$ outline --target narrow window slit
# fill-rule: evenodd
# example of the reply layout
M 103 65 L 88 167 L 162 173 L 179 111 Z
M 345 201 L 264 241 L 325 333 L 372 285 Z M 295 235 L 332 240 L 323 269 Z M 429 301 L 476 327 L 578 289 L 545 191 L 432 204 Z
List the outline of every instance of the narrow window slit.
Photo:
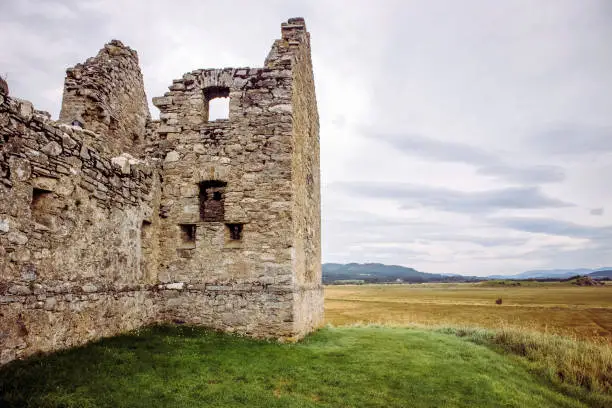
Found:
M 142 220 L 141 231 L 141 245 L 144 246 L 147 241 L 149 237 L 150 232 L 151 222 L 146 220 Z

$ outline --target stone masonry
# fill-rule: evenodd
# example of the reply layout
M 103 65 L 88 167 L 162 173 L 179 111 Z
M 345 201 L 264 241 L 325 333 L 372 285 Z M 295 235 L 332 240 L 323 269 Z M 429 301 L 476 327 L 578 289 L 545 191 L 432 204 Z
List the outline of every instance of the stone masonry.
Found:
M 35 110 L 31 103 L 8 96 L 8 87 L 0 87 L 0 364 L 36 353 L 56 350 L 154 323 L 165 322 L 196 324 L 257 337 L 295 340 L 322 324 L 323 298 L 321 282 L 319 128 L 308 31 L 302 18 L 294 18 L 281 25 L 281 39 L 276 40 L 262 68 L 197 69 L 173 81 L 165 95 L 152 99 L 160 111 L 160 120 L 151 120 L 136 52 L 113 39 L 96 56 L 67 70 L 60 119 L 53 122 L 47 113 Z M 215 98 L 229 98 L 229 119 L 209 121 L 208 103 Z

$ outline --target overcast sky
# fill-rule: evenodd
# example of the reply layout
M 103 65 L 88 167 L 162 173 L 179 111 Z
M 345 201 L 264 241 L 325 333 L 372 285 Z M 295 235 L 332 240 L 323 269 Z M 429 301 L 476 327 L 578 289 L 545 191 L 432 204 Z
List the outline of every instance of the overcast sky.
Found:
M 612 0 L 404 1 L 216 1 L 2 0 L 0 19 L 0 74 L 7 74 L 11 95 L 34 101 L 35 106 L 58 116 L 65 69 L 96 54 L 103 44 L 115 38 L 138 50 L 149 100 L 164 93 L 173 80 L 196 68 L 261 66 L 274 39 L 280 37 L 280 23 L 290 17 L 303 16 L 311 33 L 316 86 L 321 122 L 323 260 L 327 262 L 377 262 L 406 265 L 425 271 L 481 275 L 521 272 L 532 268 L 612 267 Z

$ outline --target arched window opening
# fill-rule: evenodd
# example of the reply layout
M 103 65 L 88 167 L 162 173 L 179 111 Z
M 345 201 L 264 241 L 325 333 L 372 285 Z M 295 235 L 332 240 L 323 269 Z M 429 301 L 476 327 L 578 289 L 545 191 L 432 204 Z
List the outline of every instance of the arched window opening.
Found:
M 218 120 L 229 120 L 229 97 L 221 97 L 213 99 L 209 102 L 209 117 L 208 121 L 210 122 Z
M 229 96 L 230 92 L 228 87 L 209 87 L 204 90 L 204 101 L 205 99 L 204 108 L 205 109 L 204 116 L 206 121 L 210 122 L 218 120 L 229 120 L 229 108 L 230 100 Z

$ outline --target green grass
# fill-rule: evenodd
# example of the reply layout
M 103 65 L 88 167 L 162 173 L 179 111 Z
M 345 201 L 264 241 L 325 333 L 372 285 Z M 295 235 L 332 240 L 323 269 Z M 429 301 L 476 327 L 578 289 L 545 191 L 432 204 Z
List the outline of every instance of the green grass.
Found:
M 536 372 L 574 395 L 581 395 L 583 400 L 588 400 L 592 406 L 612 407 L 612 347 L 607 343 L 596 343 L 563 336 L 549 334 L 521 329 L 506 327 L 494 331 L 480 328 L 463 328 L 441 327 L 433 330 L 443 333 L 453 334 L 479 344 L 486 345 L 496 350 L 525 358 L 532 372 Z
M 135 333 L 99 341 L 80 348 L 12 363 L 0 370 L 0 406 L 19 407 L 281 407 L 583 407 L 590 406 L 563 392 L 553 383 L 532 373 L 524 360 L 447 333 L 405 328 L 364 327 L 325 328 L 296 344 L 280 344 L 227 335 L 192 327 L 155 327 Z

